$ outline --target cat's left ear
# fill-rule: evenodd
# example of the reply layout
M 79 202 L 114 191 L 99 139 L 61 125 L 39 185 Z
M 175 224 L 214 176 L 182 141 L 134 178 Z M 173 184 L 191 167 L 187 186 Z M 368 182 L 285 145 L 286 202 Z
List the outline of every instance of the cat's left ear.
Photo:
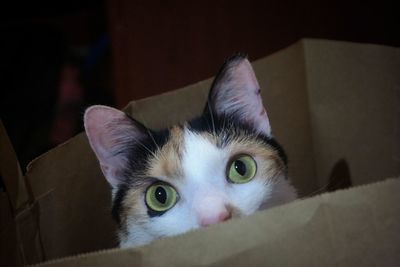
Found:
M 120 184 L 124 182 L 124 172 L 128 166 L 129 156 L 132 152 L 133 148 L 140 146 L 142 139 L 146 138 L 146 128 L 123 112 L 110 107 L 97 105 L 87 109 L 84 116 L 84 126 L 90 144 L 99 161 L 101 169 L 105 177 L 112 187 L 116 188 Z
M 212 113 L 221 116 L 229 116 L 253 128 L 258 132 L 262 133 L 268 136 L 271 136 L 271 129 L 267 113 L 263 105 L 260 93 L 260 88 L 252 67 L 246 56 L 241 54 L 237 54 L 226 61 L 214 81 L 209 94 L 208 103 L 204 112 Z

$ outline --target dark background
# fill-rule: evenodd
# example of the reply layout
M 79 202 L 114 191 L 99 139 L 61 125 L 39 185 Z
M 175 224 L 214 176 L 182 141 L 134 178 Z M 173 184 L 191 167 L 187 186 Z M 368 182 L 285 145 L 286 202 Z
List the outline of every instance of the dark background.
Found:
M 354 1 L 350 2 L 304 1 L 293 2 L 271 1 L 135 1 L 128 0 L 85 1 L 70 0 L 66 1 L 54 1 L 50 4 L 41 4 L 36 1 L 1 6 L 0 80 L 0 116 L 10 136 L 23 168 L 32 159 L 82 130 L 82 116 L 84 108 L 91 104 L 106 104 L 122 108 L 131 100 L 150 96 L 181 87 L 213 76 L 225 58 L 236 52 L 245 52 L 253 60 L 269 55 L 304 37 L 320 38 L 400 46 L 399 13 L 394 1 Z

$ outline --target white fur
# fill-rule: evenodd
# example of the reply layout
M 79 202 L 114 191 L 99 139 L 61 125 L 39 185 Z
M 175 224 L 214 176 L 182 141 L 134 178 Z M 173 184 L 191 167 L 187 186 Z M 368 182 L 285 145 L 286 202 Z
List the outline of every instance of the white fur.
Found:
M 204 216 L 216 216 L 229 205 L 235 208 L 242 215 L 248 215 L 258 210 L 287 202 L 292 200 L 297 196 L 294 189 L 283 176 L 267 184 L 258 174 L 249 183 L 239 184 L 228 183 L 226 176 L 226 167 L 231 156 L 230 146 L 220 149 L 203 136 L 192 132 L 186 129 L 184 133 L 184 151 L 182 157 L 183 177 L 178 177 L 173 180 L 168 180 L 164 177 L 159 177 L 170 182 L 176 189 L 179 195 L 179 199 L 175 206 L 161 216 L 152 217 L 147 223 L 138 225 L 132 217 L 129 222 L 129 237 L 120 241 L 122 247 L 143 245 L 161 237 L 177 235 L 201 227 L 201 221 Z

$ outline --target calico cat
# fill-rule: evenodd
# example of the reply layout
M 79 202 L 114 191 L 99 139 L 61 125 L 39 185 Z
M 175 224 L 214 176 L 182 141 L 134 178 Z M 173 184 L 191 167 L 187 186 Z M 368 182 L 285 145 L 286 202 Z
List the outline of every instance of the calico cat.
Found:
M 283 149 L 272 136 L 268 117 L 261 100 L 259 86 L 250 63 L 244 55 L 238 54 L 227 60 L 213 82 L 203 114 L 199 117 L 181 124 L 162 130 L 151 130 L 119 110 L 104 106 L 92 106 L 86 110 L 84 118 L 85 129 L 91 146 L 99 161 L 102 172 L 112 188 L 112 213 L 119 226 L 120 247 L 128 247 L 143 245 L 162 237 L 175 235 L 228 220 L 234 217 L 244 216 L 272 206 L 288 202 L 296 198 L 296 191 L 287 178 L 287 160 Z

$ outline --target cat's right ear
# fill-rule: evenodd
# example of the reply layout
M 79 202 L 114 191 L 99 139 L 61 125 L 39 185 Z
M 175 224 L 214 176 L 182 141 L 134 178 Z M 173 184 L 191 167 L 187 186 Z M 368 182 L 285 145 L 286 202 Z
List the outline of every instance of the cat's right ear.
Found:
M 261 133 L 267 136 L 271 136 L 271 129 L 266 110 L 263 105 L 262 101 L 260 88 L 253 69 L 246 56 L 242 54 L 237 54 L 226 61 L 215 78 L 210 91 L 206 107 L 204 113 L 213 116 L 213 114 L 221 116 L 228 116 L 244 124 L 251 126 L 256 132 Z
M 123 180 L 123 173 L 127 166 L 129 158 L 129 149 L 145 137 L 145 130 L 144 126 L 137 122 L 121 111 L 110 107 L 97 105 L 88 108 L 85 112 L 84 119 L 84 126 L 90 144 L 99 161 L 102 172 L 112 187 L 117 187 Z

